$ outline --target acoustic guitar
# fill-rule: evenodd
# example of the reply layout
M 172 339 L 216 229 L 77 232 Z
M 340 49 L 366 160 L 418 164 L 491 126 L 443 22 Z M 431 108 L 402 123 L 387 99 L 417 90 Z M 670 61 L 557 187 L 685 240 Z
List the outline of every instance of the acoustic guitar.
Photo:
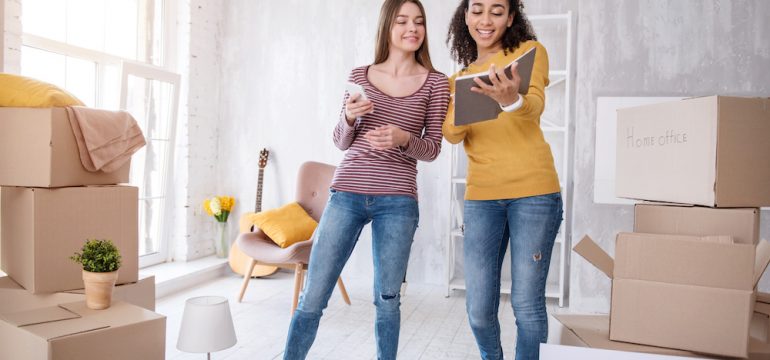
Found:
M 247 270 L 250 263 L 251 257 L 245 254 L 238 248 L 237 243 L 233 243 L 229 253 L 229 265 L 232 271 L 240 275 L 244 275 Z M 266 166 L 269 155 L 269 151 L 264 148 L 260 151 L 259 158 L 259 168 L 256 199 L 255 206 L 255 213 L 260 212 L 261 210 L 263 185 L 264 169 Z M 276 272 L 279 268 L 274 266 L 257 264 L 251 274 L 251 277 L 261 277 L 270 275 Z M 240 233 L 248 232 L 252 230 L 248 224 L 241 224 Z

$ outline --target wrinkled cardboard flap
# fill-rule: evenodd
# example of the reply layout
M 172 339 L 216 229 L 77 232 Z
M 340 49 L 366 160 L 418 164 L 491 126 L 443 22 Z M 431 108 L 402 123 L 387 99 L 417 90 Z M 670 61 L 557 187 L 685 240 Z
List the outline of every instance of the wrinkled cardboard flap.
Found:
M 770 262 L 770 243 L 763 239 L 758 244 L 756 248 L 756 255 L 754 277 L 754 287 L 756 287 L 761 277 L 765 271 L 767 267 Z
M 0 315 L 5 321 L 18 327 L 55 322 L 65 320 L 80 318 L 80 315 L 58 306 L 51 306 L 32 310 L 4 314 Z
M 613 279 L 614 267 L 614 260 L 602 249 L 586 234 L 579 243 L 574 246 L 573 250 L 584 258 L 605 274 L 611 279 Z
M 768 293 L 761 292 L 757 292 L 757 302 L 763 303 L 770 304 L 770 294 Z
M 770 304 L 765 303 L 758 301 L 755 303 L 754 312 L 755 312 L 763 314 L 770 316 Z
M 702 237 L 703 241 L 721 244 L 735 244 L 735 242 L 732 236 L 718 235 L 716 236 L 706 236 Z
M 109 328 L 110 326 L 88 317 L 84 317 L 77 310 L 85 307 L 85 301 L 79 301 L 77 302 L 61 304 L 55 306 L 65 312 L 76 315 L 76 318 L 66 319 L 62 321 L 41 323 L 36 325 L 25 326 L 25 330 L 29 331 L 37 335 L 50 341 L 58 338 Z
M 28 326 L 23 328 L 26 330 L 36 335 L 49 341 L 55 339 L 78 334 L 109 328 L 109 326 L 86 318 L 78 318 L 54 323 L 47 323 Z
M 638 203 L 641 205 L 660 206 L 682 207 L 686 207 L 689 208 L 694 207 L 697 205 L 681 203 L 669 202 L 658 201 L 646 200 L 642 200 L 642 201 Z

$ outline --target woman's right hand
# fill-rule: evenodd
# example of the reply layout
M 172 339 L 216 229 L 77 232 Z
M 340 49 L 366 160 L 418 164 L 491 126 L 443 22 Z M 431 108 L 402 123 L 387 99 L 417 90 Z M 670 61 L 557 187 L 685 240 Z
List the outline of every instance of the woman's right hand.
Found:
M 473 79 L 477 86 L 471 88 L 471 91 L 488 96 L 497 102 L 503 107 L 511 105 L 518 101 L 519 97 L 518 89 L 521 81 L 517 68 L 519 63 L 514 63 L 511 69 L 512 75 L 510 79 L 503 71 L 496 71 L 494 64 L 490 65 L 488 76 L 493 85 L 489 85 L 477 77 Z
M 357 118 L 366 114 L 373 112 L 373 103 L 368 100 L 361 100 L 361 94 L 354 94 L 346 100 L 345 107 L 345 113 L 346 119 L 349 125 L 353 126 Z

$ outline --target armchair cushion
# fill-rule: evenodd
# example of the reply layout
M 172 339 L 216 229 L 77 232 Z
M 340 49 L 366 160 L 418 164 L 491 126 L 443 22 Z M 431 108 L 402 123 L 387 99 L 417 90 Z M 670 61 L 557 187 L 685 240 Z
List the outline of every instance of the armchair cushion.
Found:
M 276 209 L 261 212 L 251 215 L 251 219 L 254 225 L 260 229 L 281 248 L 286 248 L 295 243 L 310 239 L 318 224 L 313 218 L 309 216 L 299 203 L 295 202 Z

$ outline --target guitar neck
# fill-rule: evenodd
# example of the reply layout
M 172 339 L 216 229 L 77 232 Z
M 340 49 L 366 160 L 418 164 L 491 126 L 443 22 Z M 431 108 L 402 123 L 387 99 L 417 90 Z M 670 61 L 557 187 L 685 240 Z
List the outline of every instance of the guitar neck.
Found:
M 258 177 L 257 190 L 255 206 L 255 212 L 260 212 L 261 210 L 262 198 L 263 184 L 264 168 L 260 168 L 259 170 Z

